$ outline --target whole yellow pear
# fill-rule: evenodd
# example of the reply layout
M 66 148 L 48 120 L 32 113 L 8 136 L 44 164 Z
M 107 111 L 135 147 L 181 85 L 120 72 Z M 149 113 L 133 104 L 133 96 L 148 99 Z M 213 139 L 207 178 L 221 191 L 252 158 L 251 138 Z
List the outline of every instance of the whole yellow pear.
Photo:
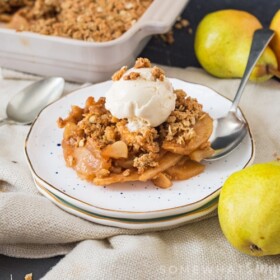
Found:
M 278 10 L 274 16 L 272 20 L 270 25 L 270 29 L 274 30 L 275 31 L 275 35 L 272 40 L 270 44 L 270 46 L 274 52 L 277 58 L 278 64 L 278 69 L 280 65 L 280 10 Z
M 195 36 L 195 42 L 194 47 L 197 58 L 204 69 L 211 74 L 217 77 L 224 78 L 238 78 L 242 77 L 246 66 L 252 41 L 253 35 L 255 30 L 262 28 L 262 26 L 258 19 L 253 15 L 247 12 L 238 10 L 221 10 L 209 14 L 204 17 L 199 24 Z M 269 72 L 268 68 L 270 67 L 274 69 L 278 68 L 277 60 L 273 52 L 270 47 L 267 47 L 257 63 L 250 77 L 250 80 L 263 81 L 270 79 L 273 75 Z
M 269 163 L 255 164 L 231 175 L 226 181 L 222 188 L 219 200 L 218 209 L 219 220 L 223 233 L 231 244 L 236 248 L 242 252 L 254 256 L 275 255 L 280 253 L 280 162 L 273 162 Z

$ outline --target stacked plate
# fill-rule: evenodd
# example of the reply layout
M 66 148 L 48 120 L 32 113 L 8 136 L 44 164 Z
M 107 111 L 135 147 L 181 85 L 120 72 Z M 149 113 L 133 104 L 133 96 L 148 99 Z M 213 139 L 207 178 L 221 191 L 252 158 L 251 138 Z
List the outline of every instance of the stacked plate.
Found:
M 254 143 L 249 129 L 245 138 L 239 146 L 228 156 L 214 162 L 203 162 L 206 166 L 204 173 L 185 181 L 176 181 L 170 189 L 159 189 L 149 182 L 136 182 L 122 183 L 106 186 L 96 186 L 86 181 L 81 180 L 72 169 L 66 167 L 61 146 L 63 131 L 56 126 L 56 120 L 60 117 L 66 117 L 71 105 L 83 106 L 88 96 L 93 96 L 98 99 L 111 87 L 111 81 L 109 81 L 78 90 L 50 105 L 41 112 L 32 126 L 26 140 L 25 152 L 36 186 L 41 193 L 61 208 L 68 212 L 93 222 L 105 225 L 134 229 L 154 228 L 162 228 L 182 224 L 186 222 L 203 216 L 214 210 L 217 206 L 218 195 L 221 187 L 228 176 L 234 172 L 247 166 L 252 162 L 254 155 Z M 230 107 L 231 102 L 211 89 L 204 86 L 189 83 L 175 79 L 170 79 L 175 89 L 183 89 L 191 96 L 197 98 L 204 108 L 214 119 L 226 114 Z

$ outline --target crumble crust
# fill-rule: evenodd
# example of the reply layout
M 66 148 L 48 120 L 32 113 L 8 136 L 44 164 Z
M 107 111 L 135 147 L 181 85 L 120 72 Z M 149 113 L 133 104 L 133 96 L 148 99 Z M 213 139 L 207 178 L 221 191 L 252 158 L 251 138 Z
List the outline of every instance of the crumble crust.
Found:
M 140 73 L 136 72 L 130 72 L 129 74 L 125 75 L 125 74 L 128 69 L 128 67 L 127 66 L 123 66 L 122 68 L 117 71 L 113 74 L 112 79 L 113 81 L 117 81 L 119 80 L 123 77 L 124 80 L 136 80 L 141 77 Z M 154 81 L 158 80 L 163 81 L 165 76 L 165 72 L 160 68 L 156 66 L 153 66 L 151 71 L 152 77 Z M 138 57 L 133 67 L 136 69 L 147 68 L 151 68 L 151 63 L 149 59 L 140 57 L 139 59 Z
M 161 137 L 167 141 L 173 141 L 180 145 L 184 145 L 188 141 L 195 136 L 195 132 L 193 128 L 197 121 L 203 118 L 204 114 L 202 110 L 202 105 L 198 103 L 197 99 L 189 97 L 187 97 L 186 93 L 182 90 L 173 90 L 177 97 L 176 101 L 175 110 L 171 112 L 170 116 L 168 118 L 160 127 L 160 133 Z
M 135 63 L 134 68 L 149 68 L 151 67 L 151 63 L 149 59 L 140 57 L 138 58 L 137 58 Z
M 0 14 L 12 15 L 10 24 L 11 28 L 15 28 L 19 31 L 29 31 L 47 35 L 51 35 L 71 38 L 88 41 L 103 42 L 112 40 L 118 38 L 130 28 L 142 15 L 151 4 L 152 0 L 96 0 L 32 0 L 13 0 L 9 1 L 0 1 Z
M 26 6 L 32 6 L 35 0 L 3 0 L 1 1 L 0 2 L 0 13 L 6 13 L 8 14 L 13 12 L 17 10 L 16 9 Z
M 124 76 L 123 79 L 126 80 L 135 80 L 139 78 L 140 77 L 140 73 L 136 72 L 133 72 L 129 73 L 130 74 Z
M 83 147 L 89 139 L 94 142 L 96 147 L 101 150 L 107 146 L 117 141 L 122 140 L 127 144 L 130 156 L 133 161 L 133 165 L 141 174 L 146 168 L 156 166 L 155 160 L 159 155 L 159 144 L 157 140 L 159 136 L 157 130 L 154 128 L 146 127 L 134 132 L 130 132 L 127 127 L 127 120 L 125 119 L 120 120 L 112 116 L 110 112 L 105 107 L 105 98 L 101 98 L 96 102 L 93 97 L 89 97 L 86 102 L 85 108 L 83 109 L 77 106 L 73 106 L 68 118 L 64 119 L 58 118 L 58 126 L 61 128 L 65 127 L 68 123 L 75 126 L 75 133 L 70 135 L 67 141 L 71 146 L 79 147 Z
M 113 81 L 117 81 L 121 79 L 125 72 L 126 72 L 128 68 L 127 66 L 123 66 L 122 68 L 113 74 L 112 79 Z
M 24 280 L 32 280 L 33 278 L 33 274 L 31 273 L 27 274 L 26 273 Z
M 101 150 L 117 141 L 121 141 L 125 142 L 128 148 L 129 160 L 140 175 L 150 167 L 155 167 L 159 164 L 157 161 L 161 155 L 160 148 L 163 141 L 173 141 L 182 146 L 195 136 L 194 126 L 203 116 L 202 106 L 194 99 L 190 97 L 186 97 L 186 93 L 182 90 L 174 90 L 177 97 L 175 109 L 164 123 L 158 127 L 154 128 L 150 127 L 143 127 L 137 131 L 131 132 L 127 127 L 127 119 L 118 119 L 112 116 L 110 112 L 105 107 L 105 98 L 103 97 L 96 101 L 93 97 L 89 97 L 86 102 L 84 109 L 77 106 L 73 106 L 68 118 L 58 120 L 58 127 L 63 127 L 70 123 L 75 126 L 75 133 L 70 135 L 67 139 L 68 143 L 72 146 L 79 147 L 83 147 L 89 139 L 94 142 L 96 147 Z M 124 170 L 125 164 L 120 160 L 111 162 L 111 170 L 115 173 L 119 173 L 124 172 L 124 176 L 129 176 L 129 171 Z M 105 170 L 98 175 L 101 177 L 106 177 L 111 173 Z

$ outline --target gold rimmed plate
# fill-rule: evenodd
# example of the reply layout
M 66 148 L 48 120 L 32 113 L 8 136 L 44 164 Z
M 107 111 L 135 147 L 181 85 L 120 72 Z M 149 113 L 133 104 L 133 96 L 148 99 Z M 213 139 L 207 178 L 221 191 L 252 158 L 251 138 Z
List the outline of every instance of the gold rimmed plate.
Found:
M 48 106 L 41 112 L 32 126 L 26 140 L 25 152 L 30 168 L 35 179 L 45 188 L 61 199 L 80 209 L 108 217 L 126 219 L 149 219 L 162 218 L 181 214 L 193 211 L 208 203 L 218 196 L 221 187 L 228 176 L 234 172 L 247 166 L 252 162 L 254 155 L 254 142 L 249 128 L 246 136 L 240 145 L 229 155 L 214 162 L 203 162 L 206 166 L 204 173 L 185 181 L 175 181 L 170 189 L 161 189 L 156 187 L 150 182 L 139 182 L 123 183 L 106 186 L 96 186 L 80 179 L 72 169 L 66 167 L 61 146 L 62 135 L 63 131 L 56 126 L 56 120 L 60 117 L 66 117 L 71 105 L 83 106 L 88 96 L 93 96 L 97 99 L 105 94 L 113 82 L 109 81 L 78 90 Z M 207 87 L 175 79 L 170 79 L 175 89 L 183 89 L 191 96 L 197 98 L 207 112 L 214 118 L 222 116 L 227 112 L 231 104 L 229 100 Z
M 45 188 L 39 183 L 35 180 L 35 184 L 40 193 L 50 200 L 59 207 L 67 212 L 92 222 L 98 223 L 104 225 L 117 227 L 131 229 L 161 229 L 168 228 L 173 226 L 182 225 L 188 222 L 202 217 L 210 213 L 217 208 L 218 203 L 218 199 L 217 197 L 200 208 L 190 212 L 168 217 L 163 218 L 151 219 L 137 220 L 139 219 L 124 219 L 108 217 L 91 212 L 81 209 L 66 201 L 60 198 Z

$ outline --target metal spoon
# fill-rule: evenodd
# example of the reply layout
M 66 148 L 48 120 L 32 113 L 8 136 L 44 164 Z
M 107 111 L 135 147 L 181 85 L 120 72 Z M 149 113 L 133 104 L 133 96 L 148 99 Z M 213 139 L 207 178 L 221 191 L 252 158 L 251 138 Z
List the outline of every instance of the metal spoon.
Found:
M 247 124 L 240 113 L 238 111 L 238 105 L 246 84 L 249 78 L 251 73 L 259 58 L 268 44 L 272 38 L 274 34 L 273 30 L 265 29 L 258 29 L 254 34 L 250 52 L 246 68 L 238 89 L 233 101 L 230 109 L 227 115 L 223 117 L 219 118 L 214 121 L 214 129 L 212 134 L 210 138 L 211 146 L 215 151 L 214 155 L 204 160 L 212 161 L 216 160 L 228 154 L 234 150 L 240 143 L 243 139 L 247 133 Z
M 23 89 L 11 99 L 7 106 L 6 110 L 7 118 L 0 121 L 0 126 L 7 124 L 31 124 L 38 114 L 45 106 L 58 99 L 62 94 L 64 86 L 64 79 L 59 77 L 52 77 L 44 79 L 38 81 Z

